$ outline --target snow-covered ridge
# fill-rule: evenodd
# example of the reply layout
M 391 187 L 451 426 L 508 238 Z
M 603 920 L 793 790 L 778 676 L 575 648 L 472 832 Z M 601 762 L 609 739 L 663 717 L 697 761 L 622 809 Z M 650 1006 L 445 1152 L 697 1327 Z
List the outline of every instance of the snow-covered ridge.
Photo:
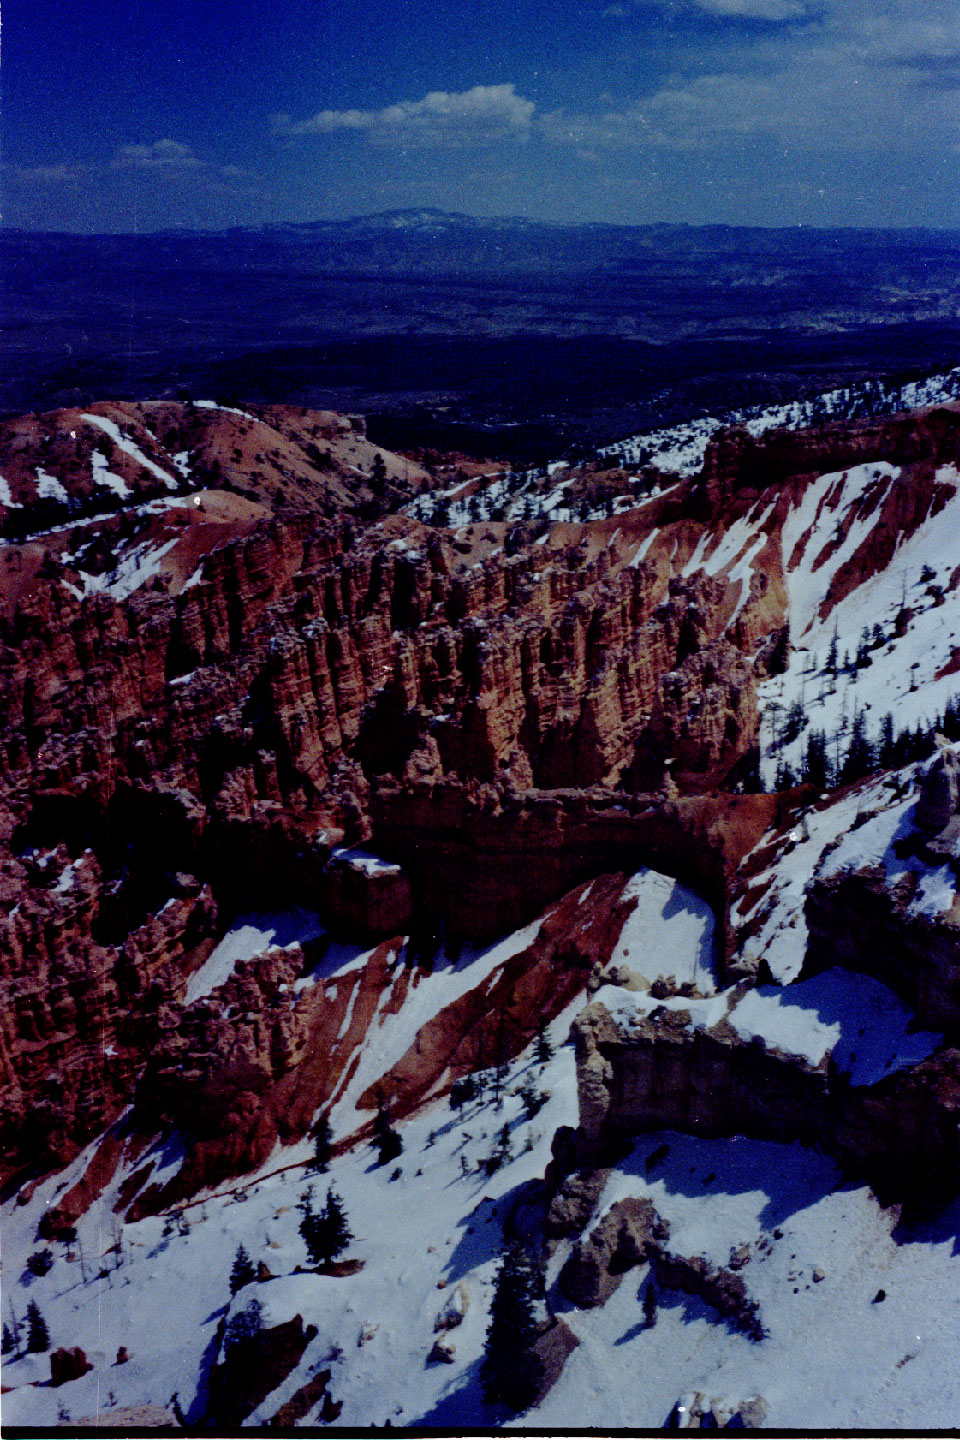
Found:
M 681 424 L 631 436 L 601 448 L 600 454 L 621 458 L 629 465 L 651 464 L 663 471 L 689 477 L 701 468 L 708 443 L 719 430 L 743 424 L 754 437 L 776 428 L 794 430 L 841 419 L 851 420 L 927 407 L 960 399 L 960 366 L 947 372 L 897 386 L 883 381 L 870 381 L 823 393 L 811 399 L 764 407 L 758 406 L 695 419 Z

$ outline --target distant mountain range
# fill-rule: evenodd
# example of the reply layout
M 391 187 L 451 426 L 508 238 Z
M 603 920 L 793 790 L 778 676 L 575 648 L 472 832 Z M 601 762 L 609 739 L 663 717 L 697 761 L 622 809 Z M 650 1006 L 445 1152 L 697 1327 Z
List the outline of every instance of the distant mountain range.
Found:
M 6 231 L 0 235 L 0 410 L 11 412 L 83 403 L 96 396 L 136 399 L 211 392 L 241 399 L 362 409 L 399 424 L 415 410 L 419 436 L 426 421 L 506 434 L 503 427 L 532 427 L 529 444 L 553 450 L 568 437 L 601 442 L 743 403 L 774 404 L 873 377 L 898 380 L 954 366 L 960 358 L 960 232 L 547 224 L 518 217 L 476 217 L 421 207 L 347 219 L 223 231 L 94 236 Z

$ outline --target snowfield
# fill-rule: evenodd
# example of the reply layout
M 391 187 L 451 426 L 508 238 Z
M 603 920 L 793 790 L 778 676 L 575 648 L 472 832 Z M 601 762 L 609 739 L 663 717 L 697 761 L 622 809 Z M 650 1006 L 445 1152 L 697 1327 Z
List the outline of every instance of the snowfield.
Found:
M 39 1277 L 26 1270 L 42 1213 L 82 1174 L 93 1148 L 38 1186 L 27 1203 L 3 1202 L 5 1309 L 21 1319 L 29 1298 L 38 1301 L 55 1345 L 81 1345 L 95 1369 L 53 1391 L 47 1355 L 6 1358 L 3 1375 L 5 1423 L 51 1426 L 64 1411 L 74 1417 L 146 1402 L 166 1406 L 175 1394 L 189 1422 L 202 1417 L 219 1324 L 257 1299 L 269 1326 L 300 1316 L 317 1330 L 296 1368 L 247 1420 L 262 1425 L 320 1369 L 331 1369 L 330 1394 L 344 1405 L 337 1426 L 612 1428 L 661 1427 L 680 1396 L 697 1392 L 735 1404 L 756 1393 L 767 1401 L 769 1425 L 805 1428 L 950 1424 L 960 1392 L 950 1359 L 960 1341 L 960 1255 L 954 1252 L 960 1201 L 925 1225 L 901 1226 L 865 1186 L 845 1183 L 833 1162 L 797 1144 L 699 1138 L 668 1132 L 643 1136 L 606 1180 L 591 1225 L 624 1196 L 647 1196 L 671 1226 L 670 1250 L 723 1265 L 746 1245 L 743 1279 L 760 1308 L 766 1339 L 750 1341 L 701 1300 L 661 1288 L 655 1325 L 643 1324 L 647 1267 L 631 1269 L 604 1308 L 576 1311 L 555 1284 L 572 1242 L 561 1241 L 547 1268 L 548 1300 L 580 1340 L 554 1389 L 535 1410 L 517 1418 L 486 1405 L 478 1379 L 506 1212 L 524 1186 L 543 1177 L 556 1128 L 578 1123 L 578 1099 L 570 1023 L 591 997 L 584 993 L 549 1027 L 556 1053 L 541 1064 L 530 1047 L 509 1066 L 499 1108 L 491 1088 L 457 1112 L 440 1096 L 399 1125 L 404 1151 L 382 1168 L 369 1144 L 354 1145 L 332 1160 L 328 1175 L 312 1173 L 310 1142 L 278 1149 L 258 1172 L 221 1186 L 170 1214 L 122 1224 L 113 1209 L 126 1164 L 80 1223 L 77 1246 L 51 1242 L 53 1268 Z M 942 1038 L 917 1032 L 907 1008 L 880 983 L 835 969 L 798 985 L 714 993 L 714 919 L 707 905 L 668 877 L 643 869 L 627 885 L 638 905 L 625 924 L 611 964 L 693 983 L 706 998 L 653 999 L 647 992 L 607 983 L 593 996 L 626 1024 L 662 1005 L 687 1012 L 694 1027 L 727 1019 L 742 1034 L 822 1065 L 828 1055 L 861 1086 L 929 1054 Z M 421 1025 L 465 990 L 490 983 L 506 959 L 531 943 L 540 921 L 493 945 L 438 959 L 394 1016 L 381 1007 L 332 1114 L 335 1139 L 370 1117 L 355 1101 L 412 1044 Z M 323 933 L 322 916 L 295 910 L 241 917 L 190 982 L 189 1000 L 214 993 L 241 959 Z M 314 1274 L 299 1233 L 300 1209 L 311 1185 L 318 1206 L 332 1185 L 343 1201 L 354 1236 L 345 1257 L 363 1262 L 353 1275 Z M 297 987 L 341 982 L 366 963 L 370 951 L 335 943 Z M 437 1319 L 455 1291 L 463 1321 L 446 1333 L 455 1346 L 452 1364 L 429 1362 Z M 273 1276 L 229 1294 L 229 1272 L 239 1244 Z M 177 1172 L 184 1149 L 173 1133 L 135 1163 L 156 1160 L 161 1180 Z M 531 1119 L 518 1092 L 526 1080 L 548 1097 Z M 505 1125 L 509 1158 L 490 1175 L 480 1165 L 498 1145 Z

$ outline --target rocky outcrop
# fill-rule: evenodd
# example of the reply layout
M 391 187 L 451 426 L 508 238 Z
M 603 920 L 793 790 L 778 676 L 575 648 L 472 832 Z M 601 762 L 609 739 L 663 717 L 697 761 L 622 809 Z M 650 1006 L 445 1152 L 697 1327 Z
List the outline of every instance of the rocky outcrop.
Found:
M 216 541 L 170 520 L 195 571 L 154 575 L 120 603 L 105 592 L 81 600 L 54 560 L 25 554 L 0 618 L 0 964 L 0 1094 L 6 1175 L 62 1164 L 131 1102 L 145 1126 L 189 1118 L 177 1066 L 198 1086 L 193 1185 L 254 1163 L 274 1141 L 297 1136 L 343 1072 L 341 1058 L 327 1056 L 327 1080 L 309 1055 L 347 1001 L 278 1003 L 280 980 L 245 978 L 248 1023 L 227 1026 L 216 1004 L 182 1014 L 184 987 L 235 909 L 295 902 L 322 908 L 331 930 L 381 943 L 399 935 L 491 938 L 524 924 L 586 879 L 651 863 L 709 898 L 721 920 L 722 962 L 735 962 L 723 919 L 730 879 L 740 859 L 780 815 L 778 798 L 734 794 L 757 741 L 756 686 L 771 636 L 783 635 L 785 601 L 778 525 L 813 473 L 875 455 L 914 467 L 892 501 L 887 530 L 938 504 L 933 462 L 956 458 L 958 418 L 945 413 L 787 437 L 728 436 L 711 449 L 703 474 L 623 522 L 632 535 L 626 548 L 612 525 L 554 527 L 543 546 L 488 546 L 388 510 L 422 484 L 423 472 L 387 457 L 382 496 L 370 485 L 374 452 L 355 419 L 269 407 L 251 414 L 160 404 L 94 406 L 103 425 L 73 413 L 4 423 L 0 446 L 12 478 L 8 525 L 37 499 L 37 468 L 66 467 L 68 504 L 86 505 L 95 486 L 93 453 L 116 425 L 141 456 L 115 443 L 107 460 L 135 499 L 181 499 L 158 473 L 180 456 L 209 489 L 217 478 L 249 507 L 225 511 Z M 743 580 L 687 565 L 748 515 L 763 491 L 777 485 L 756 538 L 765 559 Z M 420 1039 L 424 1051 L 472 1064 L 493 1023 L 462 1008 Z M 518 1009 L 523 1012 L 560 956 L 561 994 L 580 984 L 583 950 L 575 936 L 567 953 L 551 940 L 553 960 L 532 956 Z M 365 970 L 356 1015 L 389 983 L 383 954 Z M 412 1062 L 389 1077 L 398 1094 L 424 1095 Z M 366 844 L 390 866 L 355 864 L 338 852 Z M 135 523 L 119 505 L 110 524 Z
M 121 1431 L 126 1435 L 136 1434 L 141 1430 L 176 1430 L 180 1428 L 174 1413 L 162 1406 L 145 1404 L 134 1406 L 127 1406 L 101 1410 L 95 1415 L 80 1417 L 69 1422 L 70 1428 L 99 1430 L 104 1429 Z
M 953 909 L 935 917 L 916 913 L 910 907 L 918 879 L 910 872 L 893 885 L 882 868 L 872 867 L 815 879 L 808 892 L 805 908 L 809 937 L 804 975 L 837 965 L 872 975 L 894 989 L 910 1005 L 922 1027 L 953 1032 L 960 1023 L 960 915 Z
M 295 1426 L 319 1405 L 318 1420 L 323 1424 L 332 1424 L 339 1416 L 343 1406 L 343 1401 L 334 1401 L 329 1389 L 332 1372 L 328 1368 L 319 1371 L 301 1387 L 275 1413 L 268 1422 L 269 1428 L 284 1429 Z
M 731 1268 L 717 1266 L 700 1256 L 689 1257 L 674 1253 L 669 1246 L 670 1227 L 647 1198 L 628 1197 L 614 1203 L 587 1237 L 576 1242 L 557 1279 L 561 1292 L 580 1308 L 602 1307 L 618 1287 L 625 1273 L 642 1263 L 650 1263 L 659 1286 L 697 1295 L 752 1339 L 762 1339 L 763 1332 L 758 1304 L 749 1294 L 743 1278 Z
M 230 1347 L 210 1372 L 207 1419 L 214 1422 L 215 1428 L 227 1431 L 241 1424 L 298 1365 L 308 1344 L 316 1333 L 316 1326 L 304 1327 L 302 1317 L 298 1314 L 287 1322 L 262 1329 Z
M 670 1227 L 662 1220 L 648 1199 L 628 1198 L 614 1204 L 586 1239 L 576 1243 L 559 1276 L 559 1286 L 564 1295 L 580 1308 L 590 1308 L 604 1304 L 619 1285 L 626 1271 L 646 1261 L 657 1244 L 667 1241 Z
M 82 1376 L 94 1368 L 81 1347 L 65 1348 L 61 1347 L 50 1353 L 50 1385 L 56 1387 L 68 1383 Z
M 866 1177 L 885 1198 L 904 1199 L 952 1191 L 960 1181 L 960 1142 L 956 1126 L 960 1111 L 960 1051 L 949 1048 L 869 1086 L 855 1087 L 825 1059 L 817 1067 L 753 1040 L 745 1041 L 725 1019 L 706 1029 L 691 1028 L 685 1011 L 659 1009 L 628 1027 L 619 1025 L 601 1003 L 595 1002 L 579 1014 L 574 1024 L 580 1106 L 580 1129 L 555 1151 L 559 1164 L 586 1166 L 591 1157 L 599 1164 L 624 1141 L 648 1130 L 672 1129 L 710 1136 L 742 1135 L 819 1146 L 831 1153 L 847 1172 Z

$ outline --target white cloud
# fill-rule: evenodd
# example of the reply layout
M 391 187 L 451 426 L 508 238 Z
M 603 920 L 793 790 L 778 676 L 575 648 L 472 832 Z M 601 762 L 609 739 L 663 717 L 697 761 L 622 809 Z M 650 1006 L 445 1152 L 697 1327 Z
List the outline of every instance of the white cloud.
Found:
M 372 142 L 380 145 L 416 148 L 458 148 L 508 139 L 524 140 L 530 135 L 535 105 L 518 94 L 511 83 L 491 86 L 478 85 L 464 92 L 432 91 L 419 101 L 404 100 L 378 110 L 323 110 L 305 120 L 295 122 L 287 115 L 274 117 L 274 130 L 286 136 L 328 135 L 341 131 L 365 133 Z
M 809 7 L 801 0 L 694 0 L 701 10 L 718 15 L 775 21 L 781 21 L 803 17 L 808 11 Z
M 627 15 L 631 9 L 656 6 L 662 9 L 700 11 L 719 16 L 775 22 L 804 18 L 819 11 L 827 0 L 612 0 L 603 8 L 602 15 L 615 17 Z
M 112 164 L 115 169 L 129 169 L 174 171 L 195 170 L 202 167 L 204 162 L 195 155 L 189 146 L 170 139 L 160 139 L 147 144 L 124 144 L 116 150 Z
M 619 107 L 573 114 L 559 109 L 540 117 L 541 132 L 551 143 L 570 146 L 589 156 L 605 149 L 709 150 L 764 139 L 793 151 L 921 154 L 939 134 L 946 146 L 960 139 L 960 2 L 949 0 L 871 0 L 869 7 L 844 0 L 702 0 L 687 0 L 687 8 L 770 19 L 788 19 L 787 11 L 806 12 L 811 23 L 736 48 L 701 45 L 692 59 L 653 91 Z M 635 4 L 667 5 L 672 0 L 634 0 Z
M 78 164 L 57 163 L 55 164 L 26 166 L 13 164 L 3 166 L 4 172 L 19 182 L 25 184 L 49 185 L 70 184 L 76 182 L 89 172 L 90 167 Z

